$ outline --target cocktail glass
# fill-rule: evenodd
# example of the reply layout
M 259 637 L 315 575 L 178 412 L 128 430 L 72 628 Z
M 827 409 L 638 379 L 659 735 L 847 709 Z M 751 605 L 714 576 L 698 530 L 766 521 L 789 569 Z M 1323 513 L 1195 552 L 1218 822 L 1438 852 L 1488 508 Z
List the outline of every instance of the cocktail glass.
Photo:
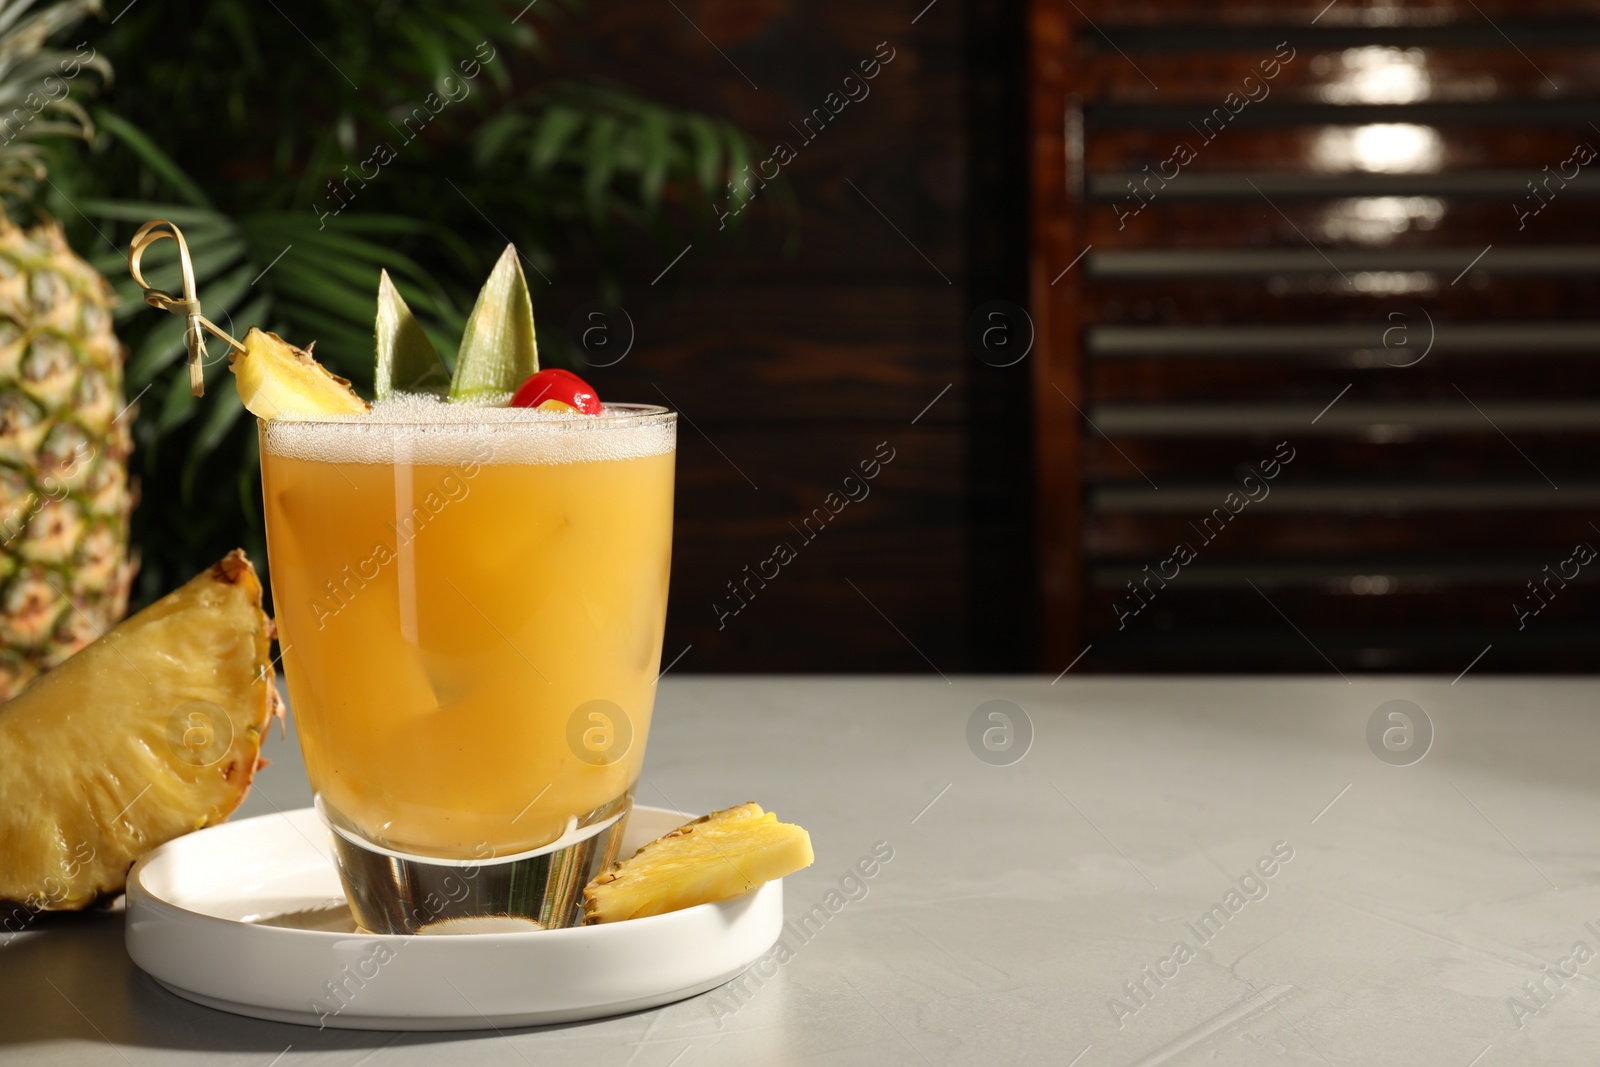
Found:
M 343 884 L 358 924 L 375 933 L 412 933 L 507 928 L 507 922 L 555 929 L 577 923 L 582 886 L 615 856 L 644 754 L 660 663 L 670 561 L 676 414 L 656 406 L 610 405 L 596 417 L 435 404 L 389 407 L 335 421 L 262 421 L 259 432 L 270 574 L 285 677 L 316 805 L 331 832 Z

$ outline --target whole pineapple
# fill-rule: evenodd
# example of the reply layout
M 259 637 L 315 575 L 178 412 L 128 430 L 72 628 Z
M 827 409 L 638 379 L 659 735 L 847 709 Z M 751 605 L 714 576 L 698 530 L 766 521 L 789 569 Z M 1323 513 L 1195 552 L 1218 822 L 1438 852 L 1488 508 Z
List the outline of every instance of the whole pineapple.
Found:
M 123 617 L 134 567 L 128 555 L 128 521 L 133 502 L 127 471 L 133 413 L 124 409 L 122 374 L 124 352 L 111 331 L 113 292 L 107 280 L 69 249 L 59 224 L 46 219 L 26 229 L 0 217 L 0 701 L 11 698 L 36 675 L 55 666 Z M 72 0 L 37 7 L 28 0 L 0 0 L 0 189 L 12 217 L 39 217 L 29 195 L 45 184 L 44 155 L 33 138 L 91 133 L 88 117 L 71 98 L 74 81 L 85 69 L 106 70 L 103 59 L 46 46 L 49 37 L 100 9 L 97 0 Z

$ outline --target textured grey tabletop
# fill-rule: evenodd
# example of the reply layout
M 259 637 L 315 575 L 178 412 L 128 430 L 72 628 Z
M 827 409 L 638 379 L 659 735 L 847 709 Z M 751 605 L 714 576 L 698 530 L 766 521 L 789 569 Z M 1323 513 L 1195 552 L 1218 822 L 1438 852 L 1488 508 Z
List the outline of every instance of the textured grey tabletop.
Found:
M 1597 683 L 1548 680 L 1080 680 L 669 678 L 663 682 L 639 801 L 701 811 L 752 798 L 811 829 L 818 862 L 787 882 L 791 917 L 816 907 L 880 841 L 894 853 L 873 879 L 837 897 L 824 927 L 773 971 L 655 1011 L 560 1028 L 444 1035 L 325 1031 L 240 1018 L 194 1005 L 164 991 L 129 963 L 117 913 L 50 920 L 0 946 L 0 1062 L 26 1064 L 356 1065 L 610 1063 L 650 1067 L 780 1063 L 911 1064 L 1429 1064 L 1594 1063 L 1600 1058 L 1600 722 Z M 241 815 L 298 807 L 310 801 L 293 736 L 270 742 L 266 770 Z M 1016 761 L 1027 723 L 1013 712 L 1012 747 L 984 704 L 1010 700 L 1032 721 L 1032 746 Z

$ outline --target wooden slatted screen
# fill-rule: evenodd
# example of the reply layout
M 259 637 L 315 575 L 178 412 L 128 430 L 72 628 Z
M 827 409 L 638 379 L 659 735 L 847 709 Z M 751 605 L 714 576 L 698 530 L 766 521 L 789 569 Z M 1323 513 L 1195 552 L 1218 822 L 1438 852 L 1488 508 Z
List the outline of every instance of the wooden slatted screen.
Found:
M 1394 670 L 1478 671 L 1594 668 L 1600 563 L 1586 560 L 1600 540 L 1600 8 L 1537 2 L 1403 4 L 1033 0 L 1030 12 L 1033 183 L 1030 300 L 1038 332 L 1033 369 L 1045 666 L 1058 671 L 1091 645 L 1080 669 Z

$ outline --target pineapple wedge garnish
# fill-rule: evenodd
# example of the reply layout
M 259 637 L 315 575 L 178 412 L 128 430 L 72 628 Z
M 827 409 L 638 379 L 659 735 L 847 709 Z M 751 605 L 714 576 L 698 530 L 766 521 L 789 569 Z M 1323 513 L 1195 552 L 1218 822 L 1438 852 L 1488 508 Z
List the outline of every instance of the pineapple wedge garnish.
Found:
M 262 609 L 262 588 L 247 558 L 237 549 L 209 570 L 114 628 L 0 706 L 0 901 L 16 902 L 29 911 L 77 910 L 123 890 L 128 867 L 146 851 L 187 832 L 224 820 L 240 804 L 258 767 L 262 738 L 273 714 L 282 714 L 269 652 L 273 625 Z M 0 931 L 17 929 L 15 917 L 0 922 Z
M 642 847 L 631 859 L 613 864 L 584 888 L 585 925 L 646 917 L 731 898 L 810 865 L 815 860 L 808 833 L 800 826 L 778 822 L 776 815 L 751 802 L 697 819 Z
M 537 341 L 530 295 L 515 247 L 508 244 L 479 293 L 464 330 L 449 391 L 450 401 L 472 403 L 501 403 L 539 369 Z
M 275 334 L 252 327 L 244 339 L 244 353 L 231 352 L 231 365 L 240 398 L 247 410 L 261 419 L 313 419 L 323 415 L 356 414 L 368 410 L 369 405 L 351 389 L 349 381 L 333 374 L 316 361 L 311 352 L 296 348 Z

